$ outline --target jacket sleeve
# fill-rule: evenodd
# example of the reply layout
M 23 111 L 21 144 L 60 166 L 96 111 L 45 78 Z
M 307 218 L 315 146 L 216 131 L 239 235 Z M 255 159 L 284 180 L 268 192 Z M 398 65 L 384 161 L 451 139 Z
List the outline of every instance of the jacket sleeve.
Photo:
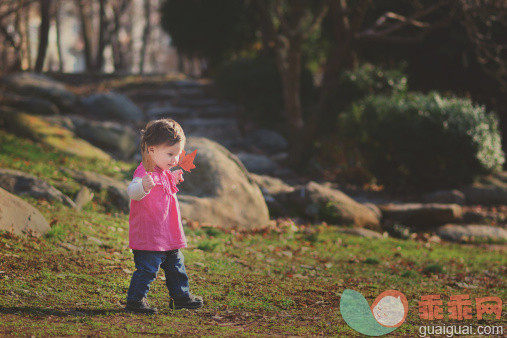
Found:
M 144 188 L 142 184 L 142 178 L 138 177 L 135 177 L 129 185 L 128 184 L 127 192 L 130 199 L 138 201 L 145 197 L 147 194 L 144 190 Z

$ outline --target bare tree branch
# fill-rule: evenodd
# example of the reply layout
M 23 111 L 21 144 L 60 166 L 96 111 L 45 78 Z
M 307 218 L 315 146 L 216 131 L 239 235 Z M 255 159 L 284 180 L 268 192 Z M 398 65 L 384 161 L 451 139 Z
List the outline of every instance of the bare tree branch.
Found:
M 317 14 L 314 16 L 312 21 L 308 26 L 302 33 L 304 39 L 308 38 L 308 36 L 312 34 L 320 25 L 322 21 L 328 12 L 329 6 L 329 2 L 330 1 L 326 0 L 327 1 L 321 0 L 320 3 L 319 9 L 317 10 Z M 310 13 L 306 14 L 310 16 Z
M 451 0 L 445 0 L 441 1 L 435 5 L 427 8 L 415 13 L 415 14 L 408 18 L 395 13 L 389 12 L 380 17 L 373 26 L 360 33 L 356 34 L 356 39 L 370 39 L 374 37 L 384 37 L 411 25 L 421 28 L 426 28 L 430 26 L 430 24 L 420 22 L 416 19 L 423 17 L 452 2 Z M 397 19 L 399 22 L 395 24 L 387 25 L 386 18 Z M 389 27 L 382 30 L 377 29 L 384 27 L 387 26 Z
M 504 1 L 488 0 L 459 0 L 460 6 L 465 29 L 469 38 L 475 47 L 475 52 L 477 60 L 484 71 L 491 77 L 497 80 L 501 86 L 503 91 L 507 91 L 507 52 L 507 40 L 501 37 L 498 32 L 505 32 L 505 26 L 507 26 L 507 3 Z M 499 26 L 494 28 L 495 24 Z

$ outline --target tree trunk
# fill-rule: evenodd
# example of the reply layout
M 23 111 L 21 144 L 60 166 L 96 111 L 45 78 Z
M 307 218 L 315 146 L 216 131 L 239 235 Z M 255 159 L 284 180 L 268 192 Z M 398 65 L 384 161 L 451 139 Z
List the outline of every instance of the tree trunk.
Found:
M 31 40 L 31 36 L 29 24 L 29 18 L 30 8 L 28 5 L 24 13 L 23 18 L 25 27 L 26 41 L 25 40 L 26 46 L 26 54 L 27 66 L 27 70 L 31 71 L 32 69 L 32 55 Z
M 328 56 L 327 56 L 320 88 L 319 98 L 316 106 L 313 110 L 308 122 L 308 134 L 312 137 L 314 137 L 322 124 L 328 121 L 321 121 L 322 114 L 326 111 L 329 97 L 338 90 L 339 80 L 343 71 L 353 69 L 357 63 L 357 57 L 354 50 L 354 37 L 355 31 L 362 23 L 364 12 L 356 13 L 356 17 L 350 17 L 351 15 L 346 7 L 346 2 L 340 1 L 333 1 L 330 5 L 329 12 L 330 18 L 333 23 L 333 46 Z M 367 7 L 359 9 L 365 12 Z
M 149 0 L 144 0 L 144 5 L 145 23 L 143 31 L 142 43 L 142 47 L 140 53 L 140 57 L 139 70 L 140 74 L 144 74 L 144 66 L 146 55 L 147 47 L 149 43 L 151 28 L 151 19 L 150 21 L 151 13 L 151 1 Z
M 104 63 L 104 51 L 107 44 L 106 40 L 108 39 L 106 37 L 108 29 L 108 25 L 105 10 L 106 0 L 99 0 L 99 29 L 98 44 L 96 56 L 95 61 L 96 59 L 95 66 L 95 70 L 102 71 Z
M 122 49 L 124 58 L 125 58 L 125 63 L 126 69 L 130 72 L 134 71 L 133 70 L 135 53 L 134 50 L 134 44 L 133 33 L 134 35 L 133 25 L 130 24 L 125 26 L 125 30 L 127 31 L 127 35 L 129 38 L 126 45 L 122 46 L 126 48 Z M 129 17 L 133 17 L 134 13 L 134 6 L 130 6 L 129 10 L 128 8 L 128 13 Z
M 57 1 L 55 4 L 55 16 L 56 36 L 57 48 L 58 58 L 58 62 L 59 72 L 63 72 L 64 70 L 64 66 L 62 50 L 61 35 L 61 30 L 60 9 L 60 5 Z
M 338 83 L 340 75 L 344 69 L 350 69 L 355 66 L 356 60 L 353 50 L 353 34 L 355 34 L 350 24 L 350 19 L 347 13 L 346 3 L 341 2 L 332 2 L 330 6 L 330 11 L 331 19 L 333 23 L 333 47 L 326 61 L 326 65 L 324 69 L 323 79 L 321 85 L 321 93 L 319 101 L 319 108 L 324 108 L 323 105 L 327 95 L 335 88 Z
M 15 19 L 15 25 L 14 23 L 16 33 L 18 37 L 16 40 L 15 54 L 14 57 L 15 57 L 12 67 L 11 65 L 11 70 L 16 71 L 20 71 L 22 68 L 22 60 L 23 56 L 22 43 L 21 24 L 21 20 L 22 16 L 21 17 L 22 8 L 20 8 L 17 12 L 16 10 Z
M 39 30 L 39 42 L 38 53 L 35 68 L 35 72 L 42 72 L 46 55 L 48 43 L 48 37 L 50 25 L 50 10 L 51 0 L 40 0 L 40 6 L 41 22 Z
M 77 0 L 78 5 L 81 24 L 82 35 L 84 44 L 85 61 L 86 69 L 87 71 L 91 71 L 95 69 L 93 58 L 92 34 L 92 30 L 90 18 L 89 11 L 87 11 L 85 7 L 84 0 Z
M 305 124 L 303 118 L 302 106 L 300 97 L 301 81 L 302 40 L 297 36 L 292 38 L 279 41 L 279 45 L 276 50 L 277 67 L 281 76 L 282 81 L 284 105 L 289 137 L 290 148 L 289 151 L 289 164 L 296 167 L 300 166 L 304 160 L 306 145 L 309 139 L 305 134 Z
M 113 5 L 113 24 L 114 24 L 111 38 L 112 42 L 113 60 L 115 72 L 119 71 L 119 70 L 123 69 L 123 65 L 121 52 L 121 48 L 119 39 L 119 35 L 121 22 L 121 10 Z

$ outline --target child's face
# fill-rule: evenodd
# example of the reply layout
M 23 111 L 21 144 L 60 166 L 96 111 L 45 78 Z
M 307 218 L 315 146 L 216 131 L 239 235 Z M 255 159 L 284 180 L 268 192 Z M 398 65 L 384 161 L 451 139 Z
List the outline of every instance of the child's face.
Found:
M 184 146 L 181 141 L 171 146 L 166 144 L 154 146 L 149 146 L 148 151 L 156 165 L 162 169 L 167 170 L 177 165 L 179 161 L 179 157 L 182 151 Z

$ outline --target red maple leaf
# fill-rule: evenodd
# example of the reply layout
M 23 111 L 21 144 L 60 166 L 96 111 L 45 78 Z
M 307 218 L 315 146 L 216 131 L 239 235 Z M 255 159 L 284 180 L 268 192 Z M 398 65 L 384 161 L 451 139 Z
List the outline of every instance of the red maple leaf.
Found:
M 195 166 L 193 162 L 195 158 L 197 151 L 198 150 L 195 150 L 191 153 L 187 155 L 185 151 L 183 150 L 180 156 L 180 161 L 179 159 L 178 166 L 179 166 L 184 170 L 188 172 L 189 172 L 196 167 Z

